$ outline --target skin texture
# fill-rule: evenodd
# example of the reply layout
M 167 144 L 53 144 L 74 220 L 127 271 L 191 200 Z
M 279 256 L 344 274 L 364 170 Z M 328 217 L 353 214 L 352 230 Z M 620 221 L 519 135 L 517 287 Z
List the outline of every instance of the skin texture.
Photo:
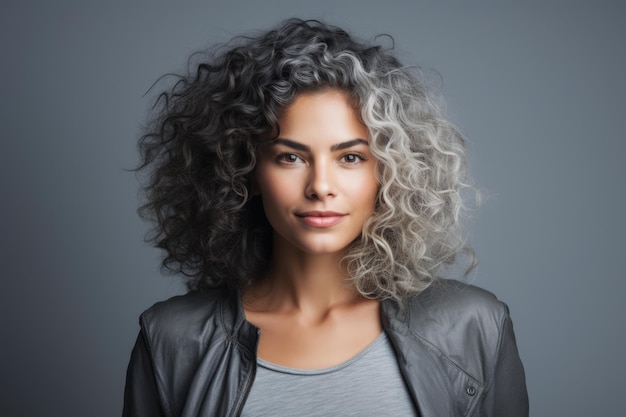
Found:
M 359 237 L 365 222 L 373 212 L 377 195 L 376 162 L 368 146 L 368 131 L 343 91 L 329 89 L 318 92 L 301 94 L 279 117 L 280 134 L 278 139 L 260 147 L 255 174 L 256 188 L 262 199 L 266 215 L 274 230 L 274 255 L 266 277 L 244 294 L 244 306 L 248 320 L 262 329 L 258 355 L 263 359 L 281 365 L 306 369 L 323 368 L 341 363 L 360 352 L 380 334 L 379 302 L 367 300 L 355 292 L 341 263 L 347 247 Z
M 266 215 L 275 232 L 274 237 L 280 241 L 279 245 L 291 245 L 295 249 L 312 255 L 341 252 L 360 235 L 364 222 L 373 212 L 378 186 L 375 160 L 369 150 L 367 127 L 360 122 L 355 111 L 348 104 L 344 94 L 333 89 L 325 92 L 300 95 L 290 107 L 286 108 L 279 120 L 280 138 L 262 147 L 256 169 L 257 186 L 262 198 Z M 321 217 L 321 213 L 337 215 Z

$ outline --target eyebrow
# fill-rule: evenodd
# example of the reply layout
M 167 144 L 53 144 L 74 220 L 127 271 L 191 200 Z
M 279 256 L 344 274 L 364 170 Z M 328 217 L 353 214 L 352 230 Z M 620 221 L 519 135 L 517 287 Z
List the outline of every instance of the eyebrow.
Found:
M 311 148 L 308 146 L 292 140 L 284 138 L 277 138 L 271 141 L 271 145 L 281 144 L 294 149 L 305 152 L 310 152 Z M 330 147 L 331 151 L 336 151 L 345 149 L 362 144 L 369 146 L 369 144 L 366 140 L 359 138 L 335 144 Z

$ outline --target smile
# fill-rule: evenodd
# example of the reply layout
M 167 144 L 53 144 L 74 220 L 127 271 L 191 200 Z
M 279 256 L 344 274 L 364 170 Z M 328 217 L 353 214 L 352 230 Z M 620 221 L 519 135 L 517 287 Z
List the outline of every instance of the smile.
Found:
M 320 228 L 324 228 L 333 226 L 341 222 L 346 215 L 341 213 L 327 211 L 325 212 L 314 211 L 310 212 L 298 213 L 295 215 L 302 220 L 306 225 L 313 227 Z

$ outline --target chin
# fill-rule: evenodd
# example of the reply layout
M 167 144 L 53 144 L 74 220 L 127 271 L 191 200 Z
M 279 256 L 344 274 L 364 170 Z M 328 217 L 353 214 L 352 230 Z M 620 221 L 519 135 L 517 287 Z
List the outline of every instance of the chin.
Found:
M 336 241 L 330 242 L 308 242 L 295 245 L 298 249 L 307 254 L 312 255 L 327 255 L 338 254 L 342 255 L 346 253 L 352 245 L 354 241 L 348 242 L 344 244 L 340 243 Z

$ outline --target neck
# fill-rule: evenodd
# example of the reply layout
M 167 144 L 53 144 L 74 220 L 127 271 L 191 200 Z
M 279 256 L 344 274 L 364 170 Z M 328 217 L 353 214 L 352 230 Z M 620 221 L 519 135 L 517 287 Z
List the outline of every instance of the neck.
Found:
M 290 245 L 283 245 L 279 243 L 274 245 L 274 256 L 266 274 L 262 280 L 247 292 L 246 297 L 254 309 L 269 310 L 297 310 L 306 314 L 317 315 L 330 310 L 334 307 L 351 303 L 363 299 L 353 287 L 349 275 L 341 263 L 344 253 L 320 254 L 310 254 L 302 252 Z

